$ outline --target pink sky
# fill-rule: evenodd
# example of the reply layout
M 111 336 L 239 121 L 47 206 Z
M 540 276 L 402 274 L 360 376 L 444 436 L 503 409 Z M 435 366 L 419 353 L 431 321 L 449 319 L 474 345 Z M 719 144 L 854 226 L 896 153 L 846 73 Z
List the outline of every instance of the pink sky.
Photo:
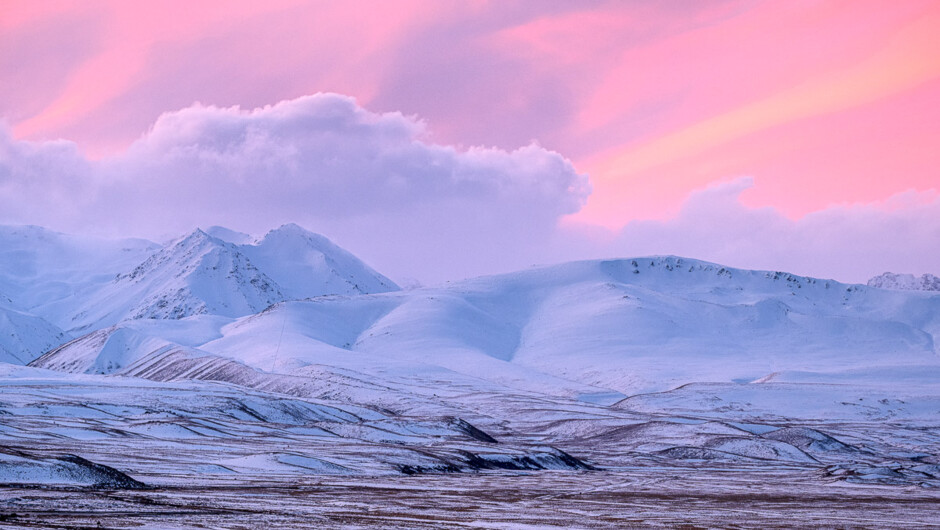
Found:
M 533 141 L 569 159 L 577 171 L 589 175 L 593 190 L 583 208 L 561 219 L 562 227 L 589 232 L 596 226 L 615 233 L 635 222 L 675 220 L 696 190 L 747 175 L 753 184 L 739 194 L 740 205 L 753 209 L 768 207 L 793 222 L 831 208 L 858 205 L 905 210 L 890 198 L 911 192 L 936 202 L 940 157 L 940 1 L 879 1 L 515 2 L 413 0 L 388 2 L 305 2 L 289 0 L 202 2 L 46 1 L 3 1 L 0 5 L 0 113 L 14 141 L 70 140 L 91 161 L 120 156 L 163 115 L 195 104 L 252 109 L 321 92 L 349 95 L 368 111 L 415 116 L 425 124 L 424 140 L 462 150 L 479 145 L 512 151 Z

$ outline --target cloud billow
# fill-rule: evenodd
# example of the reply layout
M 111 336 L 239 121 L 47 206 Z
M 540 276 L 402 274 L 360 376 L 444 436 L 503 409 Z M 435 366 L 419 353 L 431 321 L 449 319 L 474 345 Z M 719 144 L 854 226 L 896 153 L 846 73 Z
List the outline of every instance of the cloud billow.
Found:
M 510 151 L 493 148 L 458 149 L 433 143 L 423 121 L 397 113 L 374 113 L 362 108 L 351 98 L 334 94 L 316 94 L 252 110 L 197 105 L 162 115 L 147 133 L 122 152 L 100 160 L 88 160 L 73 142 L 18 142 L 0 123 L 0 223 L 33 223 L 64 231 L 161 238 L 216 224 L 257 235 L 288 221 L 328 236 L 397 281 L 415 278 L 427 283 L 523 268 L 532 264 L 595 257 L 677 254 L 742 267 L 762 268 L 859 281 L 888 270 L 913 273 L 936 272 L 940 231 L 940 198 L 935 190 L 909 191 L 877 203 L 832 206 L 793 220 L 774 208 L 749 208 L 740 201 L 741 194 L 756 184 L 750 177 L 724 182 L 691 192 L 677 216 L 667 220 L 634 220 L 615 233 L 569 224 L 559 231 L 559 218 L 580 210 L 591 190 L 587 176 L 578 173 L 565 157 L 534 144 Z
M 1 222 L 28 222 L 70 230 L 88 230 L 149 236 L 184 231 L 196 226 L 221 225 L 257 233 L 283 222 L 298 222 L 358 249 L 378 249 L 376 259 L 394 261 L 388 239 L 395 239 L 398 253 L 436 261 L 461 275 L 486 264 L 480 249 L 507 247 L 496 268 L 527 265 L 511 246 L 531 246 L 551 236 L 560 217 L 580 210 L 590 192 L 589 180 L 559 154 L 532 144 L 512 151 L 478 147 L 462 150 L 432 143 L 424 122 L 400 113 L 373 113 L 359 106 L 352 98 L 334 94 L 315 94 L 252 110 L 196 105 L 160 116 L 150 130 L 123 152 L 97 161 L 86 160 L 70 142 L 31 143 L 0 136 L 0 152 L 29 153 L 0 159 L 0 205 L 29 204 L 29 208 L 5 209 Z M 58 215 L 52 197 L 64 188 L 77 186 L 68 215 Z M 40 182 L 48 193 L 27 193 Z
M 106 162 L 104 169 L 123 197 L 132 192 L 128 188 L 145 188 L 149 194 L 164 194 L 179 200 L 180 191 L 202 206 L 226 211 L 238 206 L 267 209 L 317 211 L 323 215 L 342 216 L 406 210 L 428 201 L 480 201 L 483 208 L 502 207 L 525 209 L 538 217 L 553 218 L 579 210 L 589 191 L 588 180 L 560 155 L 532 145 L 510 152 L 497 149 L 472 148 L 466 151 L 428 143 L 424 123 L 397 113 L 375 114 L 360 108 L 353 99 L 335 94 L 317 94 L 254 110 L 195 106 L 161 116 L 149 132 L 120 156 Z
M 741 203 L 740 195 L 756 185 L 753 178 L 742 178 L 716 183 L 691 193 L 677 216 L 665 221 L 634 221 L 625 226 L 608 248 L 608 252 L 632 255 L 657 254 L 678 254 L 745 268 L 780 270 L 847 281 L 862 282 L 885 271 L 925 273 L 937 270 L 940 254 L 936 242 L 940 240 L 940 196 L 935 190 L 902 192 L 877 203 L 834 205 L 798 219 L 790 219 L 773 207 L 750 208 Z
M 82 209 L 82 203 L 92 199 L 87 184 L 94 179 L 92 164 L 81 155 L 75 144 L 63 140 L 37 143 L 17 141 L 13 139 L 7 126 L 0 120 L 0 222 L 39 223 L 54 216 L 73 217 Z

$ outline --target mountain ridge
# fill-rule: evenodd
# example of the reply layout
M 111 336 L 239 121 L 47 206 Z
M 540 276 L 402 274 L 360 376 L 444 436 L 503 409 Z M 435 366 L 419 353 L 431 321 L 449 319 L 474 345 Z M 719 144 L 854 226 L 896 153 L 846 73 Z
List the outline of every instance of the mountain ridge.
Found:
M 443 369 L 505 385 L 541 391 L 555 384 L 562 395 L 611 395 L 669 388 L 702 376 L 719 381 L 754 381 L 779 371 L 830 370 L 836 363 L 813 353 L 823 351 L 849 368 L 885 364 L 931 364 L 936 356 L 940 333 L 940 297 L 927 293 L 887 290 L 781 272 L 740 269 L 700 260 L 670 255 L 568 262 L 405 291 L 326 238 L 289 223 L 244 243 L 233 243 L 196 229 L 158 249 L 136 266 L 114 276 L 108 284 L 73 295 L 71 317 L 64 331 L 33 321 L 27 326 L 22 310 L 6 320 L 4 327 L 29 326 L 52 342 L 112 328 L 123 345 L 105 355 L 86 350 L 86 370 L 108 373 L 107 365 L 125 366 L 163 344 L 174 344 L 202 354 L 226 357 L 264 371 L 283 371 L 318 364 L 356 371 L 363 362 L 375 369 L 384 362 L 421 369 Z M 44 352 L 33 347 L 10 358 L 26 363 Z M 210 230 L 232 240 L 244 240 L 245 235 L 216 226 Z
M 162 246 L 140 239 L 107 240 L 68 235 L 37 227 L 0 226 L 0 290 L 16 310 L 34 315 L 77 334 L 113 325 L 125 319 L 150 318 L 180 318 L 197 314 L 217 314 L 227 316 L 242 316 L 255 313 L 276 302 L 330 294 L 350 294 L 398 290 L 397 285 L 324 237 L 310 232 L 294 223 L 270 230 L 264 237 L 254 238 L 220 227 L 209 229 L 225 238 L 244 242 L 234 243 L 213 236 L 199 228 Z
M 442 369 L 520 389 L 568 395 L 613 395 L 665 390 L 692 381 L 754 381 L 781 370 L 826 371 L 872 366 L 936 365 L 940 318 L 940 295 L 890 291 L 773 271 L 750 271 L 672 255 L 655 257 L 579 261 L 413 290 L 359 295 L 338 295 L 282 302 L 254 315 L 201 323 L 211 328 L 203 340 L 186 344 L 205 354 L 229 358 L 260 370 L 285 373 L 311 365 L 326 365 L 357 371 L 400 365 L 415 372 Z M 164 338 L 176 324 L 134 328 L 145 335 Z
M 875 287 L 884 289 L 922 291 L 940 291 L 940 278 L 930 273 L 926 273 L 919 277 L 912 274 L 898 274 L 889 272 L 885 272 L 868 280 L 867 285 L 871 287 Z

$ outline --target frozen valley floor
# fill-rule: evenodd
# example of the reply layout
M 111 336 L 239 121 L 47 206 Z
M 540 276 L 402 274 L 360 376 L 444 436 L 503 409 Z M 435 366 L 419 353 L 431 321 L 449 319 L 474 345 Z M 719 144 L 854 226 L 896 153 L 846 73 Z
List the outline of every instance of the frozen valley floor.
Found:
M 428 475 L 412 477 L 325 477 L 184 486 L 168 486 L 142 490 L 103 490 L 76 488 L 3 488 L 0 528 L 542 528 L 623 528 L 627 527 L 748 528 L 797 527 L 864 528 L 923 528 L 940 526 L 936 514 L 940 496 L 936 490 L 823 482 L 817 473 L 780 470 L 755 471 L 730 468 L 661 468 L 609 471 L 545 471 L 521 474 Z
M 940 525 L 936 515 L 940 500 L 940 431 L 937 427 L 938 398 L 929 390 L 810 384 L 698 384 L 603 405 L 527 393 L 471 394 L 443 409 L 424 403 L 398 414 L 206 381 L 155 382 L 123 377 L 69 375 L 31 369 L 15 369 L 3 383 L 0 395 L 0 528 L 622 528 L 626 527 L 751 528 L 785 527 L 920 528 Z

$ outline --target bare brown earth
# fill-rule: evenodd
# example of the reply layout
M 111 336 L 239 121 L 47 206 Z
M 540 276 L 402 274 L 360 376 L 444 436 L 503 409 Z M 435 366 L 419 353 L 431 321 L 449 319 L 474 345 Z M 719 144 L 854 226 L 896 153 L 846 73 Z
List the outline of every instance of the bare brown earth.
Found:
M 567 472 L 447 474 L 406 477 L 325 477 L 238 484 L 218 482 L 130 491 L 81 488 L 0 488 L 0 528 L 445 528 L 614 528 L 637 527 L 734 528 L 803 527 L 870 528 L 918 528 L 939 526 L 940 491 L 931 488 L 855 485 L 825 479 L 816 472 L 736 470 L 732 468 L 637 468 L 628 470 Z

